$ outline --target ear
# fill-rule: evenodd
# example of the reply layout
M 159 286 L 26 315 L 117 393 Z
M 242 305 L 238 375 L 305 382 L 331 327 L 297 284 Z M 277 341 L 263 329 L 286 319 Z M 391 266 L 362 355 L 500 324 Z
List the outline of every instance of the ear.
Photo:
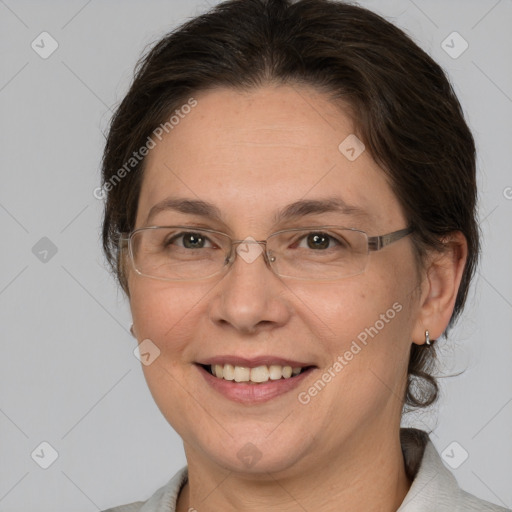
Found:
M 442 252 L 433 252 L 428 258 L 421 287 L 422 290 L 418 316 L 414 326 L 412 339 L 414 343 L 420 345 L 425 343 L 425 333 L 427 329 L 432 340 L 439 338 L 445 330 L 451 318 L 467 258 L 467 242 L 465 236 L 460 232 L 454 232 L 443 239 L 444 248 Z

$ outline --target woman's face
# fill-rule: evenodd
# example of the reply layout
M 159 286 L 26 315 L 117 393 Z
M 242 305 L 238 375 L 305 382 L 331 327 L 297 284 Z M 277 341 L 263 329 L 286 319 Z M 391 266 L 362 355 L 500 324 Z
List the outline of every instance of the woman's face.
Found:
M 365 273 L 327 283 L 276 277 L 261 256 L 250 262 L 239 256 L 228 272 L 202 281 L 164 282 L 129 272 L 128 280 L 135 333 L 139 342 L 148 339 L 161 351 L 159 357 L 142 368 L 153 396 L 164 416 L 184 440 L 188 459 L 238 472 L 301 471 L 345 457 L 362 443 L 395 436 L 398 430 L 410 348 L 419 312 L 418 278 L 410 238 L 406 237 L 378 252 L 371 251 Z M 150 225 L 198 225 L 227 233 L 240 241 L 250 236 L 259 241 L 281 229 L 305 226 L 339 225 L 364 230 L 369 236 L 385 234 L 406 227 L 406 221 L 382 171 L 365 150 L 355 159 L 360 149 L 352 139 L 338 146 L 355 131 L 350 118 L 314 89 L 304 87 L 270 86 L 244 93 L 222 88 L 195 95 L 198 104 L 148 154 L 135 227 Z M 314 367 L 301 375 L 264 384 L 235 383 L 210 376 L 199 364 L 215 360 L 250 366 L 275 363 Z M 218 218 L 164 208 L 147 220 L 150 209 L 167 198 L 208 202 L 220 211 Z M 299 211 L 300 215 L 276 222 L 277 213 L 299 201 L 324 201 L 335 199 L 355 207 L 352 211 Z

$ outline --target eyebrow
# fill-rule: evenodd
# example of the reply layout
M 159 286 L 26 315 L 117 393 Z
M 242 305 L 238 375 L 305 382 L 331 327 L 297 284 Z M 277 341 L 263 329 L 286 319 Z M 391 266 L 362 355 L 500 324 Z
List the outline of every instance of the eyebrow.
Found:
M 290 220 L 309 215 L 332 212 L 364 218 L 368 218 L 369 214 L 361 208 L 353 205 L 349 205 L 339 197 L 332 197 L 324 199 L 300 200 L 288 205 L 274 214 L 273 220 L 276 224 L 283 221 Z M 186 214 L 212 218 L 218 220 L 222 220 L 222 214 L 219 208 L 211 203 L 202 200 L 184 199 L 169 197 L 156 204 L 150 210 L 146 222 L 148 224 L 152 218 L 160 212 L 170 210 Z

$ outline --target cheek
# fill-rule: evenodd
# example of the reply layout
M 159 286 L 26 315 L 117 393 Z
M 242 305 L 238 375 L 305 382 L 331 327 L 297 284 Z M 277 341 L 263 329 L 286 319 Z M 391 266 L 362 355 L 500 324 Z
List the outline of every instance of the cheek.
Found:
M 340 399 L 346 401 L 356 397 L 363 403 L 372 400 L 372 396 L 382 393 L 386 394 L 402 385 L 407 367 L 409 349 L 411 344 L 413 298 L 404 283 L 402 275 L 400 280 L 394 271 L 380 276 L 359 276 L 335 284 L 323 285 L 322 294 L 318 293 L 318 288 L 303 288 L 299 294 L 301 307 L 296 310 L 306 325 L 313 326 L 318 343 L 326 355 L 326 366 L 337 377 L 331 379 L 339 384 L 331 387 Z
M 362 343 L 377 337 L 382 337 L 386 334 L 397 334 L 409 314 L 404 314 L 411 303 L 399 280 L 387 274 L 383 277 L 375 275 L 371 276 L 361 275 L 337 282 L 306 285 L 294 291 L 298 299 L 296 303 L 296 311 L 304 323 L 316 326 L 316 331 L 324 341 L 330 352 L 334 349 L 344 349 L 347 342 L 357 339 Z
M 158 407 L 174 428 L 180 433 L 185 428 L 190 404 L 190 395 L 195 396 L 196 392 L 190 384 L 191 372 L 196 371 L 191 362 L 190 351 L 194 340 L 201 331 L 201 323 L 207 319 L 206 308 L 210 290 L 202 286 L 169 286 L 169 283 L 146 280 L 144 283 L 131 283 L 131 290 L 130 306 L 138 341 L 145 343 L 150 339 L 149 350 L 158 355 L 149 365 L 142 364 L 142 369 L 149 389 Z
M 180 286 L 152 280 L 146 280 L 131 286 L 130 306 L 139 341 L 149 338 L 163 351 L 180 353 L 184 346 L 188 334 L 205 316 L 206 307 L 210 290 L 204 285 L 198 285 Z
M 386 410 L 395 411 L 393 417 L 399 417 L 406 378 L 409 351 L 410 313 L 402 294 L 394 288 L 388 288 L 384 282 L 374 282 L 375 286 L 351 287 L 348 282 L 341 287 L 323 292 L 321 302 L 317 294 L 315 302 L 312 294 L 308 299 L 306 294 L 302 297 L 311 309 L 304 308 L 304 315 L 308 315 L 306 322 L 310 325 L 315 322 L 326 335 L 319 336 L 317 342 L 326 356 L 326 364 L 315 383 L 301 395 L 303 402 L 310 400 L 310 411 L 314 410 L 327 435 L 336 437 L 339 431 L 352 431 L 364 424 L 370 424 Z

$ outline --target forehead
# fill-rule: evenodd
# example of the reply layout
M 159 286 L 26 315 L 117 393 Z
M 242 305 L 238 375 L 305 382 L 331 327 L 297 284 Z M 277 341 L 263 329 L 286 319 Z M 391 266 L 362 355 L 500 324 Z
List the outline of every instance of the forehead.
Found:
M 311 88 L 295 86 L 269 86 L 242 93 L 231 89 L 217 89 L 193 95 L 198 104 L 180 119 L 147 156 L 136 225 L 141 226 L 150 209 L 168 196 L 205 201 L 216 205 L 225 219 L 235 216 L 237 221 L 270 222 L 276 217 L 276 211 L 301 199 L 319 199 L 336 197 L 367 212 L 369 218 L 385 222 L 399 215 L 399 207 L 382 171 L 365 150 L 353 162 L 338 148 L 344 140 L 354 141 L 354 126 L 351 118 L 339 107 L 331 103 L 327 97 Z

